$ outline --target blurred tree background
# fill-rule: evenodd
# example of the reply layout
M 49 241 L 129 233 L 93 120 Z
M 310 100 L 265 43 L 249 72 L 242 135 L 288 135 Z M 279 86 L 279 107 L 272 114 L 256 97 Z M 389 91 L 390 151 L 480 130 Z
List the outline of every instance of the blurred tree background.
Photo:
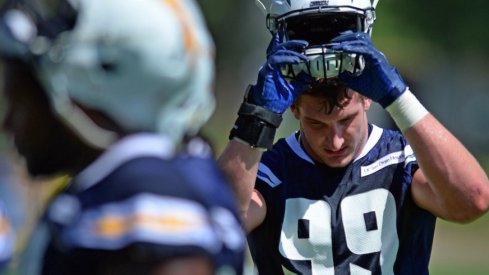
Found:
M 376 45 L 400 71 L 412 90 L 432 113 L 443 123 L 472 151 L 489 172 L 489 34 L 488 22 L 489 1 L 481 0 L 466 1 L 380 0 L 376 11 L 377 19 L 374 25 L 373 40 Z M 255 5 L 253 0 L 199 0 L 216 43 L 217 68 L 216 91 L 218 101 L 216 112 L 204 131 L 213 140 L 218 152 L 226 145 L 229 130 L 233 123 L 246 86 L 255 82 L 259 66 L 264 62 L 265 52 L 270 36 L 265 26 L 265 17 Z M 469 225 L 459 225 L 439 220 L 434 245 L 431 266 L 431 274 L 489 274 L 489 214 Z M 391 127 L 392 122 L 385 112 L 376 105 L 369 113 L 371 121 L 382 126 Z M 283 136 L 298 127 L 288 111 L 277 136 Z

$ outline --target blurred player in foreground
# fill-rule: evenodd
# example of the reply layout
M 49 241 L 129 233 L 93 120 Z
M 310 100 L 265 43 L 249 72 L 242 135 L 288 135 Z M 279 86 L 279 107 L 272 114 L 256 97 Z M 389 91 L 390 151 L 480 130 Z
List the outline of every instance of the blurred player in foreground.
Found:
M 14 252 L 16 236 L 15 235 L 9 218 L 5 212 L 3 202 L 2 204 L 0 200 L 0 274 L 2 271 L 9 262 L 12 257 Z
M 233 179 L 254 259 L 260 274 L 284 274 L 283 269 L 300 274 L 427 274 L 436 217 L 460 223 L 470 222 L 484 214 L 489 208 L 489 185 L 487 176 L 476 160 L 457 139 L 430 114 L 411 92 L 397 71 L 374 46 L 369 36 L 375 16 L 376 1 L 364 0 L 339 0 L 321 1 L 299 0 L 283 1 L 267 1 L 268 26 L 273 35 L 267 54 L 267 60 L 260 70 L 256 84 L 249 88 L 230 136 L 230 141 L 218 160 Z M 402 132 L 380 128 L 368 122 L 367 112 L 373 100 L 386 109 Z M 289 107 L 299 123 L 299 130 L 273 144 L 274 134 L 281 121 L 283 112 Z
M 2 55 L 5 84 L 3 89 L 7 102 L 4 126 L 11 135 L 20 154 L 24 156 L 29 173 L 35 177 L 67 173 L 73 176 L 67 188 L 53 199 L 33 235 L 20 265 L 23 274 L 179 274 L 242 274 L 244 238 L 232 194 L 213 158 L 208 145 L 198 138 L 183 138 L 195 135 L 214 110 L 214 99 L 211 89 L 214 75 L 213 44 L 196 4 L 188 0 L 97 0 L 49 1 L 5 1 L 1 9 L 0 51 Z

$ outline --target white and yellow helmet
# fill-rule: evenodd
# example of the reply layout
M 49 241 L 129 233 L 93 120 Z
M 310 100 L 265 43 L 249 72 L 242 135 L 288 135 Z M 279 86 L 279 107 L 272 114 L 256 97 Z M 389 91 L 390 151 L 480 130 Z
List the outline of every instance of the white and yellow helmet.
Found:
M 354 72 L 363 68 L 362 58 L 355 54 L 348 54 L 331 50 L 328 46 L 331 40 L 342 32 L 349 30 L 354 31 L 359 31 L 371 34 L 373 24 L 375 20 L 375 10 L 378 0 L 262 0 L 254 1 L 267 16 L 267 28 L 273 33 L 279 32 L 282 41 L 295 40 L 306 40 L 310 43 L 305 53 L 309 58 L 309 62 L 283 67 L 282 72 L 285 76 L 294 77 L 299 73 L 304 71 L 316 78 L 334 78 L 341 72 L 346 70 Z
M 2 41 L 8 41 L 0 49 L 3 55 L 18 57 L 31 63 L 50 98 L 56 111 L 84 140 L 97 147 L 106 147 L 115 141 L 115 134 L 95 124 L 78 106 L 80 104 L 89 108 L 103 112 L 127 131 L 147 131 L 164 133 L 178 143 L 185 134 L 194 134 L 208 119 L 216 106 L 212 90 L 214 77 L 214 45 L 198 6 L 193 0 L 19 0 L 10 2 L 1 9 Z

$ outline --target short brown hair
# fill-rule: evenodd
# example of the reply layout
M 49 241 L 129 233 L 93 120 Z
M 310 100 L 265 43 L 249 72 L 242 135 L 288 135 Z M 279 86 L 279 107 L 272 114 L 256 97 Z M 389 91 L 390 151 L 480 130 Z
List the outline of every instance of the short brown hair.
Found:
M 330 114 L 334 109 L 336 107 L 342 108 L 347 105 L 352 97 L 351 93 L 348 93 L 348 87 L 341 83 L 334 81 L 334 82 L 321 79 L 313 83 L 309 89 L 302 93 L 302 95 L 308 95 L 316 97 L 320 100 L 324 107 L 325 113 Z M 300 96 L 296 100 L 296 104 L 300 103 Z

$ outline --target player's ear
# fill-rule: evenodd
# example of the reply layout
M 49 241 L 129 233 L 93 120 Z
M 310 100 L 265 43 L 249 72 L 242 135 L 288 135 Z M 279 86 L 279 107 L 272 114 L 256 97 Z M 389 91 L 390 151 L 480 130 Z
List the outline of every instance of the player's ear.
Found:
M 364 110 L 367 111 L 368 111 L 371 105 L 372 101 L 370 98 L 364 97 L 363 100 Z
M 292 113 L 297 120 L 299 120 L 299 107 L 298 100 L 296 100 L 290 107 L 290 109 Z
M 371 99 L 362 95 L 358 93 L 357 94 L 357 95 L 363 106 L 363 108 L 365 112 L 369 110 L 371 105 L 372 101 Z

